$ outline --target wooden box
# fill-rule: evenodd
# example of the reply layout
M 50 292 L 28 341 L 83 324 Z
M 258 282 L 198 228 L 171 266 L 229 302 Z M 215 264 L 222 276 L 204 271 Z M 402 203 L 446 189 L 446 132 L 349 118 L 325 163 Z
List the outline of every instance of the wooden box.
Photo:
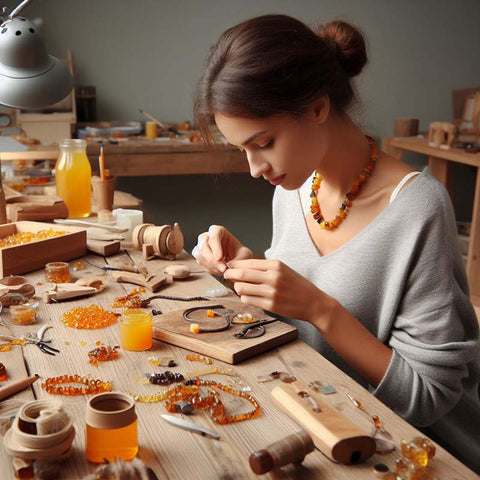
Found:
M 21 274 L 44 268 L 46 263 L 54 261 L 67 261 L 87 254 L 86 239 L 86 230 L 82 228 L 62 225 L 56 225 L 47 223 L 24 221 L 0 225 L 0 239 L 16 233 L 27 232 L 35 233 L 47 229 L 52 229 L 58 231 L 64 231 L 65 234 L 55 237 L 34 241 L 21 245 L 0 248 L 0 278 L 9 275 Z

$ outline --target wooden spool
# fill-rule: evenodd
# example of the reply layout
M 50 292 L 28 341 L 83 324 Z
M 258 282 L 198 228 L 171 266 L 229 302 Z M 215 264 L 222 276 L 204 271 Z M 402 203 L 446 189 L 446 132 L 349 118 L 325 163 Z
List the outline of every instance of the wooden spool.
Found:
M 175 223 L 172 230 L 168 235 L 166 241 L 166 247 L 167 251 L 171 254 L 176 255 L 180 254 L 184 247 L 184 237 L 182 232 L 178 223 Z
M 149 227 L 153 226 L 153 224 L 145 223 L 144 224 L 140 224 L 134 227 L 134 229 L 132 233 L 132 240 L 133 244 L 136 249 L 141 250 L 142 248 L 143 243 L 145 243 L 144 238 L 144 234 L 146 229 Z

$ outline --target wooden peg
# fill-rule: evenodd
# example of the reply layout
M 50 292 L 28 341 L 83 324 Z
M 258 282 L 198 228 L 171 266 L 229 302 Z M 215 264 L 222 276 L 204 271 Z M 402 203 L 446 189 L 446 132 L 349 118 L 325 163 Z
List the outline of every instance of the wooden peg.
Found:
M 143 243 L 142 248 L 143 259 L 147 261 L 152 259 L 155 258 L 155 254 L 154 249 L 152 244 L 144 244 Z
M 170 254 L 177 255 L 181 253 L 184 247 L 184 237 L 182 232 L 178 223 L 175 223 L 171 232 L 167 235 L 166 242 L 166 249 Z

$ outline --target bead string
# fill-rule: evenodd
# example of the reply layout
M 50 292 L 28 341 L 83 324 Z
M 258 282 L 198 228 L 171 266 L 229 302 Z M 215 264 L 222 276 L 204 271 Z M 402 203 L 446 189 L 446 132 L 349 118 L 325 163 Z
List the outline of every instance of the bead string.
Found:
M 62 376 L 54 377 L 45 379 L 40 386 L 49 393 L 70 396 L 75 396 L 89 394 L 95 394 L 112 391 L 112 386 L 110 382 L 95 379 L 91 379 L 77 375 L 64 375 Z M 70 385 L 73 384 L 80 384 L 81 386 L 77 387 Z M 67 385 L 64 387 L 60 386 L 62 385 Z
M 366 135 L 370 148 L 370 157 L 361 174 L 354 182 L 352 187 L 345 197 L 334 219 L 330 221 L 325 220 L 320 207 L 318 199 L 318 193 L 322 181 L 322 177 L 316 170 L 312 183 L 310 196 L 311 200 L 310 210 L 314 218 L 322 229 L 329 230 L 336 229 L 343 221 L 347 215 L 349 208 L 351 208 L 353 200 L 356 198 L 362 187 L 371 174 L 374 168 L 379 155 L 378 148 L 374 139 L 370 136 Z

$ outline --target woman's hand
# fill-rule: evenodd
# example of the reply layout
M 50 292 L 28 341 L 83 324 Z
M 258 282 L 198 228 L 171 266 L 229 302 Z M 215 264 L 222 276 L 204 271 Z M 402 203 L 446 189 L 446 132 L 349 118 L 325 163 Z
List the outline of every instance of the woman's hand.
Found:
M 224 273 L 224 278 L 234 282 L 234 289 L 240 296 L 242 302 L 250 304 L 286 317 L 309 321 L 322 331 L 322 319 L 329 317 L 330 308 L 334 308 L 336 301 L 320 290 L 316 286 L 299 274 L 278 260 L 271 260 L 250 259 L 246 260 L 236 260 L 228 262 L 228 270 Z
M 226 263 L 231 260 L 251 259 L 253 256 L 252 251 L 240 243 L 228 230 L 221 226 L 215 225 L 211 225 L 207 233 L 206 231 L 198 236 L 198 242 L 192 251 L 192 254 L 196 259 L 198 263 L 208 269 L 211 274 L 218 275 L 223 275 L 227 268 Z

